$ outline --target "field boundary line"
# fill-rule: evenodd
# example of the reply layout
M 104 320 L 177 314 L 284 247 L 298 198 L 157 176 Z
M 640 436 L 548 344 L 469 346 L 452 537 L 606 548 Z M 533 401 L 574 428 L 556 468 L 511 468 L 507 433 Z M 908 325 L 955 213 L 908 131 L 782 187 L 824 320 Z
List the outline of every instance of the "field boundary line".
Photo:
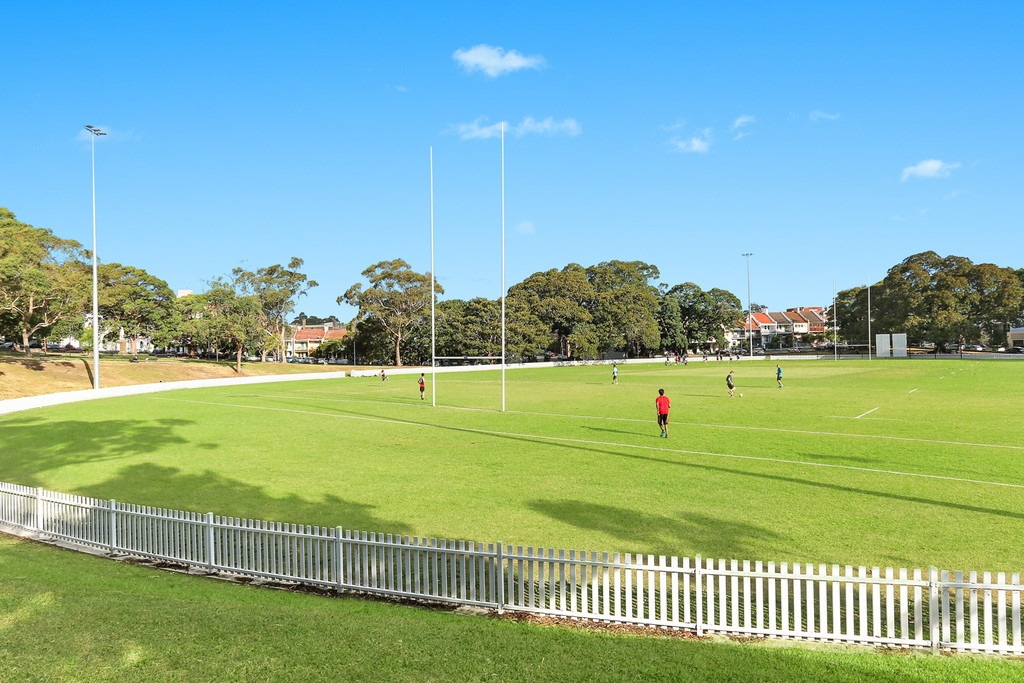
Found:
M 755 461 L 779 464 L 805 466 L 920 478 L 1020 489 L 1024 489 L 1024 485 L 921 473 L 814 462 L 684 449 L 677 449 L 634 444 L 542 435 L 423 423 L 397 419 L 333 414 L 306 410 L 214 402 L 153 396 L 157 400 L 244 409 L 301 414 L 322 417 L 402 425 L 494 436 L 537 439 L 559 443 L 572 443 L 593 446 L 626 448 L 693 455 Z

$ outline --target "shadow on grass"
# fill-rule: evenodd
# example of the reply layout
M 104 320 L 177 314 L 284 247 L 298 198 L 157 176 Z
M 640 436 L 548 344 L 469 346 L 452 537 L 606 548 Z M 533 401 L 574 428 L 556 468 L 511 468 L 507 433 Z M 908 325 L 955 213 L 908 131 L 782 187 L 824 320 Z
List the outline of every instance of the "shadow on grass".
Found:
M 698 548 L 709 556 L 722 557 L 741 557 L 759 542 L 781 539 L 780 535 L 763 526 L 726 520 L 705 515 L 689 514 L 682 518 L 664 516 L 584 501 L 550 501 L 540 500 L 530 502 L 530 508 L 560 522 L 571 524 L 577 527 L 610 535 L 624 542 L 665 554 L 677 554 L 681 547 Z
M 192 420 L 170 419 L 142 420 L 117 419 L 94 421 L 62 420 L 53 421 L 24 414 L 3 421 L 0 454 L 0 480 L 30 486 L 39 486 L 38 473 L 66 466 L 116 459 L 145 454 L 170 445 L 204 449 L 216 448 L 215 444 L 194 444 L 176 433 L 177 428 L 192 424 Z
M 805 478 L 753 471 L 643 454 L 612 450 L 605 445 L 580 443 L 569 440 L 555 440 L 532 436 L 493 432 L 488 430 L 456 427 L 406 419 L 401 419 L 404 424 L 432 427 L 444 431 L 481 434 L 497 439 L 508 440 L 550 448 L 559 448 L 710 472 L 715 472 L 749 478 L 759 481 L 778 482 L 808 487 L 808 495 L 814 495 L 814 490 L 827 490 L 846 494 L 867 496 L 884 500 L 891 500 L 987 515 L 1024 520 L 1024 512 L 982 506 L 910 495 L 888 491 L 860 488 Z M 335 409 L 336 413 L 353 415 L 380 420 L 380 416 L 349 410 Z M 716 458 L 714 454 L 705 455 L 682 452 L 677 457 L 696 458 Z M 620 444 L 624 449 L 651 448 L 638 444 Z M 821 454 L 804 453 L 807 458 L 828 458 L 833 456 Z M 907 477 L 893 474 L 888 476 L 906 481 Z M 792 467 L 792 463 L 777 463 L 781 467 Z M 760 459 L 759 463 L 768 464 L 766 460 Z M 723 454 L 723 458 L 729 458 L 729 454 Z M 849 476 L 845 472 L 838 477 Z
M 411 528 L 401 521 L 384 519 L 373 514 L 373 506 L 345 500 L 335 495 L 327 495 L 322 500 L 312 501 L 295 494 L 278 497 L 269 495 L 259 487 L 209 471 L 202 473 L 183 473 L 176 468 L 147 463 L 128 466 L 102 483 L 77 489 L 76 493 L 102 499 L 117 499 L 136 504 L 198 512 L 207 512 L 234 517 L 328 527 L 338 526 L 361 531 L 380 531 L 396 534 L 407 534 Z

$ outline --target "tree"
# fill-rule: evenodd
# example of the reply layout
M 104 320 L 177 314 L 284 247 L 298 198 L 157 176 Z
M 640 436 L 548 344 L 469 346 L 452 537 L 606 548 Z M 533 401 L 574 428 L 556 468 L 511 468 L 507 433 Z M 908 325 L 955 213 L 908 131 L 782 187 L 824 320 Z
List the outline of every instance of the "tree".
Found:
M 287 328 L 287 316 L 294 308 L 295 299 L 305 295 L 310 288 L 318 286 L 316 282 L 297 270 L 305 263 L 300 258 L 292 257 L 287 266 L 274 265 L 252 271 L 236 268 L 231 272 L 240 294 L 256 296 L 259 302 L 266 331 L 268 336 L 277 340 L 281 349 L 285 349 L 285 332 Z M 268 344 L 259 344 L 261 356 L 265 362 L 268 349 Z M 284 353 L 279 353 L 279 362 L 285 362 Z
M 403 259 L 377 262 L 363 271 L 361 275 L 369 281 L 370 287 L 364 289 L 361 283 L 354 284 L 341 296 L 337 297 L 337 302 L 358 307 L 357 321 L 375 321 L 391 341 L 395 365 L 400 367 L 402 363 L 402 344 L 404 339 L 429 321 L 428 314 L 431 301 L 430 274 L 415 273 Z M 438 294 L 443 293 L 443 288 L 436 282 L 433 290 Z
M 673 295 L 669 295 L 667 291 L 662 291 L 659 296 L 658 321 L 660 333 L 660 344 L 662 349 L 675 351 L 686 349 L 689 343 L 684 330 L 679 299 Z
M 706 291 L 694 283 L 689 282 L 671 287 L 664 296 L 675 298 L 678 302 L 683 333 L 689 343 L 701 346 L 712 343 L 722 348 L 725 344 L 724 331 L 742 323 L 744 316 L 739 299 L 729 291 L 716 288 Z
M 31 354 L 30 337 L 37 332 L 51 327 L 68 318 L 82 314 L 89 299 L 89 273 L 82 259 L 85 255 L 78 242 L 57 237 L 48 229 L 35 227 L 18 221 L 12 212 L 0 207 L 0 314 L 15 324 L 22 338 L 22 345 L 27 354 Z
M 180 319 L 173 294 L 166 282 L 138 268 L 115 263 L 102 265 L 99 270 L 100 296 L 100 311 L 108 327 L 121 328 L 125 336 L 129 340 L 131 353 L 138 354 L 138 340 L 144 336 L 151 337 L 158 345 L 166 345 L 178 331 Z
M 596 327 L 601 350 L 627 349 L 634 357 L 649 349 L 657 349 L 660 345 L 660 330 L 658 324 L 658 290 L 650 283 L 659 277 L 658 267 L 639 261 L 626 262 L 615 260 L 587 268 L 587 278 L 594 290 L 594 299 L 591 312 Z
M 262 311 L 261 301 L 254 295 L 240 295 L 231 284 L 221 280 L 211 282 L 211 288 L 204 296 L 206 304 L 204 310 L 205 315 L 209 317 L 209 334 L 214 343 L 231 350 L 235 356 L 235 370 L 240 373 L 243 354 L 247 349 L 256 348 L 264 342 L 266 327 L 261 315 Z
M 593 320 L 592 310 L 596 296 L 593 285 L 587 278 L 587 270 L 575 263 L 566 266 L 561 270 L 554 269 L 536 273 L 509 289 L 509 298 L 513 298 L 533 311 L 537 318 L 544 323 L 555 337 L 558 349 L 567 356 L 578 355 L 589 355 L 596 352 L 596 332 L 592 324 Z

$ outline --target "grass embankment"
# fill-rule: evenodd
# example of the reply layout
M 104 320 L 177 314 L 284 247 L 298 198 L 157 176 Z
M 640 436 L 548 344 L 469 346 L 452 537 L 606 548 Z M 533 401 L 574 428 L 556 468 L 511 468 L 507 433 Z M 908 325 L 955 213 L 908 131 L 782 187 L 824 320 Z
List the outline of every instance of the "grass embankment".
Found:
M 919 654 L 880 655 L 862 650 L 777 647 L 762 643 L 739 644 L 550 627 L 349 598 L 338 599 L 255 588 L 138 567 L 0 536 L 0 681 L 476 681 L 488 679 L 515 681 L 937 681 L 1021 680 L 1024 664 L 999 658 L 935 657 Z
M 140 357 L 140 362 L 132 363 L 129 356 L 102 356 L 101 361 L 101 382 L 104 387 L 212 378 L 319 372 L 337 372 L 350 366 L 327 366 L 311 364 L 269 363 L 243 363 L 241 375 L 235 372 L 234 363 L 231 359 L 219 361 Z M 90 389 L 92 385 L 92 356 L 36 353 L 30 357 L 20 353 L 0 352 L 0 400 L 52 393 Z

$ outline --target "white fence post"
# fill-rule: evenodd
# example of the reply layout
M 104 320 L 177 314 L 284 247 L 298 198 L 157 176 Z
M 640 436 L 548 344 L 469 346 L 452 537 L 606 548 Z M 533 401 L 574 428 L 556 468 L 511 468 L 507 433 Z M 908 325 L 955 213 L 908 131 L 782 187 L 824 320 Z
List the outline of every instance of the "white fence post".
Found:
M 40 532 L 44 531 L 43 512 L 43 507 L 42 498 L 44 490 L 42 487 L 36 487 L 35 494 L 35 509 L 34 524 L 35 530 Z
M 497 547 L 494 576 L 497 584 L 496 589 L 497 594 L 496 596 L 497 610 L 498 614 L 503 614 L 505 610 L 505 584 L 506 576 L 504 568 L 503 546 L 503 542 L 499 541 Z M 511 568 L 511 561 L 508 566 Z
M 933 654 L 938 654 L 940 647 L 939 627 L 940 623 L 939 610 L 939 595 L 938 570 L 934 566 L 929 569 L 929 616 L 930 646 Z
M 695 618 L 697 637 L 703 636 L 703 579 L 702 556 L 698 554 L 695 559 L 696 608 Z
M 333 562 L 334 566 L 336 590 L 340 593 L 343 589 L 344 583 L 343 558 L 343 551 L 342 544 L 343 530 L 341 526 L 338 526 L 333 529 L 334 544 L 333 551 Z
M 208 571 L 212 573 L 214 569 L 214 516 L 212 512 L 205 513 L 205 531 L 206 541 L 205 545 L 206 557 L 206 564 Z
M 109 552 L 114 552 L 117 548 L 116 521 L 116 503 L 114 499 L 110 499 L 108 503 L 108 546 Z

